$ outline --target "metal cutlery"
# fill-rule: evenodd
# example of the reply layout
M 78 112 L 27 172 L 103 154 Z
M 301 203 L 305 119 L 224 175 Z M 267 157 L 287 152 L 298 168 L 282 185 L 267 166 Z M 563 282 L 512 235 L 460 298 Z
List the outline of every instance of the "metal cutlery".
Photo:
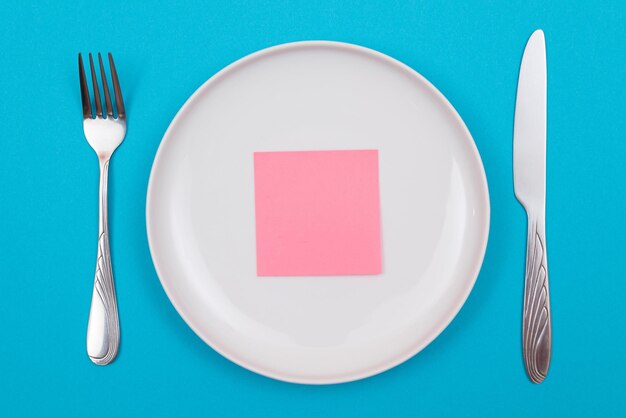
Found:
M 515 113 L 514 136 L 514 185 L 516 197 L 526 210 L 528 221 L 528 230 L 522 332 L 524 362 L 529 378 L 535 383 L 543 382 L 548 372 L 551 356 L 552 332 L 548 277 L 545 225 L 546 173 L 547 74 L 544 31 L 538 30 L 532 34 L 526 46 L 522 60 L 519 77 Z
M 116 108 L 116 118 L 114 115 L 113 102 L 111 98 L 101 55 L 97 53 L 104 97 L 104 114 L 93 59 L 90 53 L 89 57 L 95 108 L 95 117 L 92 111 L 91 102 L 81 54 L 79 52 L 78 59 L 80 85 L 83 113 L 83 126 L 85 137 L 98 156 L 100 171 L 99 198 L 99 219 L 97 261 L 87 333 L 87 351 L 90 358 L 95 364 L 106 365 L 113 361 L 118 352 L 120 336 L 119 318 L 112 269 L 108 232 L 107 199 L 109 162 L 113 153 L 123 140 L 126 132 L 126 115 L 118 77 L 112 55 L 108 54 L 112 82 Z

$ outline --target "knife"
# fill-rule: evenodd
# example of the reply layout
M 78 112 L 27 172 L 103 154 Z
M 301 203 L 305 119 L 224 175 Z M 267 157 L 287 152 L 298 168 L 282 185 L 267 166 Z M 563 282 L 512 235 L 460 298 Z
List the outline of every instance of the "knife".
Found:
M 551 356 L 552 334 L 548 278 L 545 225 L 546 168 L 547 78 L 545 40 L 543 30 L 536 30 L 529 39 L 523 54 L 519 77 L 515 110 L 514 135 L 514 181 L 515 195 L 527 213 L 528 229 L 523 310 L 522 339 L 523 356 L 527 373 L 533 383 L 542 383 L 546 377 L 549 368 Z

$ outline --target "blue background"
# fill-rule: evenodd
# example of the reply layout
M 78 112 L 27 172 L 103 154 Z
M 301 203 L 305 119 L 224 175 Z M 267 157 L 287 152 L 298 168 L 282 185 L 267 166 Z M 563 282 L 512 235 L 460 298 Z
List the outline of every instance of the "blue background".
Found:
M 119 416 L 358 416 L 586 416 L 624 413 L 626 287 L 624 159 L 626 155 L 626 2 L 620 1 L 499 1 L 365 2 L 316 0 L 303 2 L 213 1 L 27 2 L 5 3 L 0 11 L 0 122 L 0 298 L 1 337 L 0 350 L 0 416 Z M 438 339 L 410 361 L 378 376 L 349 384 L 316 387 L 282 383 L 252 373 L 224 359 L 196 337 L 171 306 L 153 270 L 145 232 L 145 195 L 152 161 L 166 127 L 185 100 L 203 81 L 231 62 L 254 51 L 280 43 L 309 39 L 340 40 L 374 48 L 415 68 L 443 92 L 464 118 L 482 155 L 490 187 L 492 210 L 490 239 L 482 271 L 464 309 Z M 545 29 L 548 51 L 549 93 L 547 230 L 554 330 L 553 363 L 546 383 L 536 387 L 527 380 L 522 363 L 520 330 L 526 231 L 525 214 L 514 198 L 512 179 L 512 134 L 517 75 L 525 41 L 536 27 Z M 129 120 L 129 133 L 112 160 L 110 183 L 111 237 L 122 327 L 122 348 L 116 363 L 104 368 L 92 365 L 85 354 L 85 335 L 96 255 L 98 171 L 96 157 L 83 137 L 76 60 L 78 51 L 113 51 L 121 79 Z

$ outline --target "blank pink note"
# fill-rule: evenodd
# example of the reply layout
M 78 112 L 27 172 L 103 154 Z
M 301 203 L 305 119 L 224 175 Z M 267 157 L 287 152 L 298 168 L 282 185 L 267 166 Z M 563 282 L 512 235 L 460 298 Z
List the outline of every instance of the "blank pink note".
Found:
M 380 216 L 378 158 L 378 150 L 255 152 L 254 158 L 257 264 L 257 276 L 375 275 L 381 273 Z

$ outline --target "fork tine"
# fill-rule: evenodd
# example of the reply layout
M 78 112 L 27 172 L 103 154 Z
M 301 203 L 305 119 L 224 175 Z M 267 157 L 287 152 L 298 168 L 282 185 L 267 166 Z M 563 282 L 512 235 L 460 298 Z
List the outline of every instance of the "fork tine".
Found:
M 83 63 L 82 57 L 80 53 L 78 55 L 79 77 L 80 82 L 81 98 L 83 110 L 83 114 L 84 118 L 93 118 L 90 101 L 89 95 Z
M 103 85 L 103 89 L 105 98 L 105 108 L 106 112 L 109 117 L 113 117 L 112 104 L 107 81 L 103 64 L 102 58 L 100 53 L 98 53 L 98 58 L 102 81 Z
M 101 102 L 95 70 L 91 52 L 89 53 L 89 57 L 91 72 L 95 103 L 96 111 L 96 115 L 102 117 L 102 109 Z
M 111 53 L 108 53 L 108 55 L 111 71 L 111 75 L 117 108 L 118 118 L 125 118 L 125 109 L 118 77 L 114 63 L 113 58 Z

